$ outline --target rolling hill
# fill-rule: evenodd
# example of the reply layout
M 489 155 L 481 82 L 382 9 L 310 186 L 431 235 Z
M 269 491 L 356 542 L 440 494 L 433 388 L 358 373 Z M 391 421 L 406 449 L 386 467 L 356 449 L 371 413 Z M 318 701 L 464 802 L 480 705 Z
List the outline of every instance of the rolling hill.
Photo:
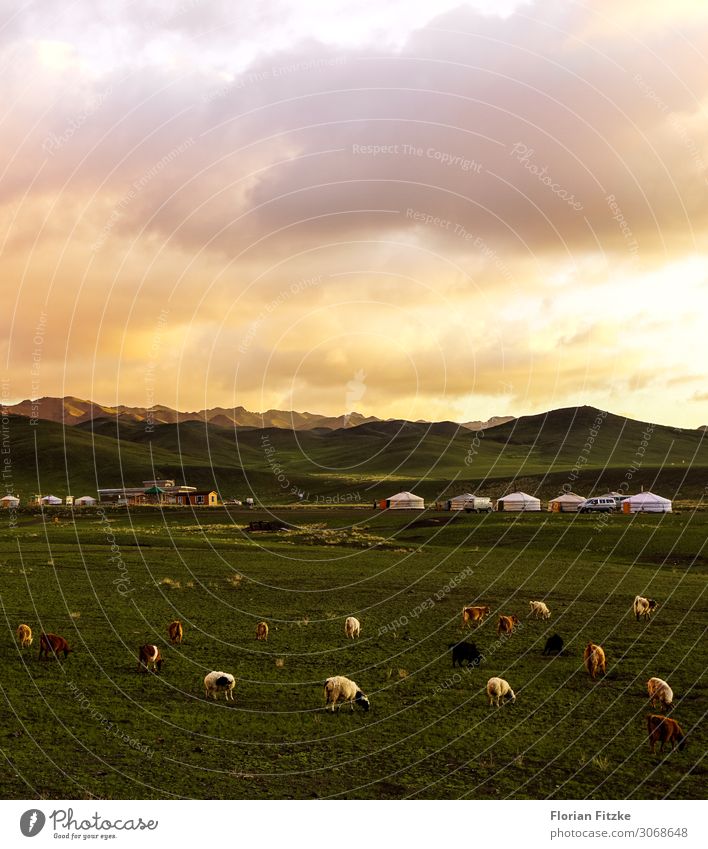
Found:
M 404 488 L 414 490 L 429 500 L 468 490 L 498 496 L 512 489 L 523 489 L 547 499 L 566 487 L 585 495 L 613 489 L 630 492 L 651 488 L 673 498 L 696 499 L 702 495 L 708 468 L 708 444 L 704 430 L 691 431 L 634 421 L 585 406 L 523 417 L 474 433 L 453 422 L 370 421 L 353 427 L 297 430 L 277 427 L 221 426 L 201 421 L 157 424 L 151 430 L 138 421 L 116 417 L 88 419 L 70 428 L 48 420 L 32 424 L 27 417 L 11 416 L 8 435 L 10 465 L 4 486 L 24 497 L 36 492 L 79 495 L 95 493 L 98 487 L 138 485 L 146 478 L 165 477 L 196 486 L 217 488 L 223 498 L 254 495 L 266 503 L 337 500 L 368 502 Z

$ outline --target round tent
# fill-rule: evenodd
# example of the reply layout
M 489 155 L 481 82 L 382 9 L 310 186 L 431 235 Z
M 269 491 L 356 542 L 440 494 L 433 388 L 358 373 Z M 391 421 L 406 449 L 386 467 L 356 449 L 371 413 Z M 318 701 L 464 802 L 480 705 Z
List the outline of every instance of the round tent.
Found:
M 474 508 L 475 498 L 474 494 L 467 492 L 468 493 L 463 493 L 448 500 L 446 504 L 448 510 L 457 510 L 472 509 Z
M 62 504 L 62 500 L 54 495 L 46 495 L 41 500 L 42 505 L 48 505 L 57 506 Z
M 410 492 L 404 491 L 387 498 L 383 504 L 384 507 L 390 509 L 408 509 L 423 510 L 425 506 L 423 498 L 417 496 Z
M 19 498 L 13 495 L 9 494 L 0 499 L 0 507 L 7 508 L 13 508 L 18 506 L 20 502 Z
M 96 504 L 96 499 L 91 496 L 82 496 L 74 500 L 74 506 L 92 506 Z
M 516 492 L 504 496 L 497 500 L 496 507 L 497 511 L 518 512 L 540 511 L 541 508 L 539 499 L 535 497 L 522 492 Z
M 672 502 L 668 499 L 650 492 L 642 492 L 624 499 L 622 503 L 622 511 L 626 513 L 648 512 L 657 513 L 661 513 L 672 512 Z
M 548 502 L 548 511 L 557 512 L 577 512 L 579 504 L 587 499 L 572 492 L 566 492 L 561 495 L 553 499 Z

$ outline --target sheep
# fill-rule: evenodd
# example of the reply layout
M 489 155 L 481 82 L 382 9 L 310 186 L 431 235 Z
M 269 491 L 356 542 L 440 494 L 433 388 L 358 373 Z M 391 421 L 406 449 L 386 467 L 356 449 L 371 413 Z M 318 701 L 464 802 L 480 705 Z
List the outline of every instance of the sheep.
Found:
M 550 610 L 544 602 L 540 601 L 529 601 L 530 611 L 529 615 L 534 618 L 548 619 L 550 616 Z
M 544 656 L 554 653 L 561 654 L 563 649 L 564 642 L 561 636 L 557 634 L 553 634 L 547 639 L 543 653 Z
M 660 707 L 666 710 L 671 709 L 673 705 L 673 691 L 667 682 L 657 677 L 652 677 L 647 682 L 647 688 L 651 705 Z
M 259 621 L 256 626 L 256 639 L 260 641 L 267 641 L 269 632 L 269 627 L 266 621 Z
M 168 625 L 168 632 L 170 643 L 175 644 L 181 644 L 183 639 L 183 627 L 180 620 L 175 620 Z
M 490 609 L 487 605 L 481 606 L 473 606 L 471 605 L 463 607 L 462 616 L 462 623 L 463 627 L 474 623 L 477 625 L 481 623 L 486 616 L 490 614 Z
M 479 651 L 474 643 L 462 642 L 449 644 L 448 648 L 452 649 L 452 663 L 453 669 L 456 665 L 462 666 L 464 660 L 469 666 L 478 666 L 483 659 L 483 655 Z
M 59 660 L 59 654 L 63 653 L 65 660 L 71 651 L 66 640 L 62 637 L 51 633 L 42 633 L 40 636 L 40 642 L 39 659 L 49 659 L 51 654 Z
M 338 702 L 344 703 L 350 702 L 352 712 L 356 701 L 364 711 L 370 710 L 370 702 L 366 695 L 363 693 L 355 682 L 343 676 L 332 676 L 325 681 L 324 686 L 325 710 L 330 704 L 333 713 Z
M 31 627 L 25 624 L 20 624 L 16 631 L 17 638 L 22 648 L 26 648 L 32 645 L 33 639 Z
M 606 674 L 606 659 L 604 651 L 601 646 L 589 642 L 584 651 L 584 662 L 590 677 L 594 680 L 599 673 Z
M 361 625 L 359 620 L 352 616 L 348 616 L 345 622 L 345 633 L 347 637 L 352 639 L 360 637 Z
M 652 714 L 647 716 L 647 727 L 649 738 L 650 752 L 654 754 L 656 742 L 661 742 L 660 751 L 663 751 L 665 743 L 669 742 L 673 751 L 675 744 L 678 744 L 678 749 L 683 750 L 686 744 L 685 736 L 678 722 L 670 718 L 659 715 Z
M 159 647 L 153 644 L 143 644 L 139 649 L 138 672 L 149 672 L 152 665 L 153 672 L 160 673 L 164 662 L 160 652 Z
M 641 618 L 649 618 L 654 611 L 658 607 L 658 603 L 654 600 L 637 595 L 634 600 L 633 605 L 634 612 L 637 622 Z
M 500 615 L 498 620 L 497 631 L 497 635 L 513 633 L 515 626 L 519 624 L 519 618 L 514 614 L 509 615 Z
M 204 679 L 205 695 L 208 699 L 211 695 L 216 701 L 218 693 L 225 692 L 225 700 L 234 700 L 232 692 L 235 686 L 235 679 L 233 675 L 222 671 L 212 671 L 206 675 Z
M 494 706 L 499 707 L 501 702 L 509 700 L 514 704 L 516 697 L 507 681 L 499 677 L 493 677 L 488 680 L 486 690 L 489 701 L 489 707 Z

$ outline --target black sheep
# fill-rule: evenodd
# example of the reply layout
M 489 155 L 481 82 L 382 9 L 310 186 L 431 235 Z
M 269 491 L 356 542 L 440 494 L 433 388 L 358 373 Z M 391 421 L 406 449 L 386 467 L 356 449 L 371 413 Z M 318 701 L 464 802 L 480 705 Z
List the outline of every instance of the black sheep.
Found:
M 555 653 L 558 654 L 562 653 L 564 642 L 562 638 L 557 634 L 554 634 L 548 638 L 543 653 L 544 656 Z
M 482 659 L 482 656 L 474 643 L 468 643 L 463 641 L 458 643 L 449 644 L 449 647 L 452 651 L 452 662 L 453 668 L 457 665 L 461 667 L 464 660 L 470 665 L 479 665 Z

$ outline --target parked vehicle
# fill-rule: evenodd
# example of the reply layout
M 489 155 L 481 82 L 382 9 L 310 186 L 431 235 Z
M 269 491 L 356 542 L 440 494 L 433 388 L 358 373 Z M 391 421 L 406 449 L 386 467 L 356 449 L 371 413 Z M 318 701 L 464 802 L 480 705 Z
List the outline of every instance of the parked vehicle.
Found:
M 578 505 L 578 513 L 585 513 L 598 512 L 603 513 L 617 512 L 618 507 L 617 500 L 612 496 L 604 496 L 586 499 Z

